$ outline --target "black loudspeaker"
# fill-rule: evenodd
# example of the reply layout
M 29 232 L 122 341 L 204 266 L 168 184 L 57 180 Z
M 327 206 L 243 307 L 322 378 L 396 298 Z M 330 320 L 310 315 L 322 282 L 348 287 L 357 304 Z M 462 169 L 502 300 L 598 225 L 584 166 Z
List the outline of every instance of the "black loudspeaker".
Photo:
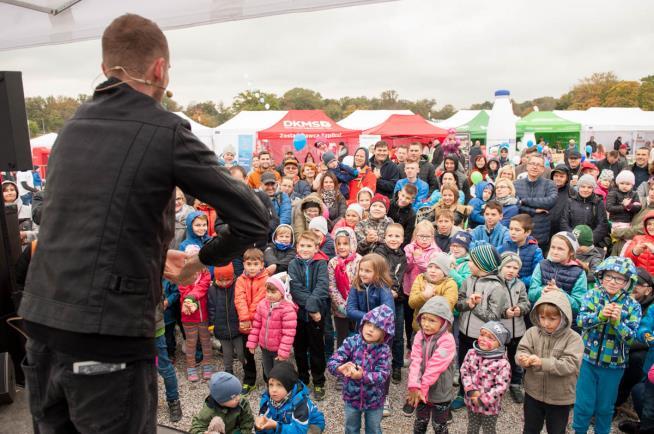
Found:
M 0 71 L 0 170 L 7 171 L 22 171 L 33 170 L 27 119 L 25 106 L 21 72 L 13 71 Z
M 12 404 L 15 398 L 16 386 L 13 363 L 9 353 L 5 352 L 0 354 L 0 404 Z

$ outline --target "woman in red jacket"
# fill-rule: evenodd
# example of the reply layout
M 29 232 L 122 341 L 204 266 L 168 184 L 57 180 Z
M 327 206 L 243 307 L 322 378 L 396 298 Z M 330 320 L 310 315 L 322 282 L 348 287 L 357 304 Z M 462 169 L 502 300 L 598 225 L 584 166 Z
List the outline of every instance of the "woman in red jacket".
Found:
M 361 147 L 355 151 L 354 158 L 354 168 L 359 171 L 357 177 L 349 182 L 349 192 L 350 190 L 348 205 L 357 202 L 357 196 L 360 190 L 365 187 L 371 189 L 374 195 L 376 188 L 376 183 L 377 179 L 374 174 L 372 169 L 369 165 L 369 154 L 367 148 Z

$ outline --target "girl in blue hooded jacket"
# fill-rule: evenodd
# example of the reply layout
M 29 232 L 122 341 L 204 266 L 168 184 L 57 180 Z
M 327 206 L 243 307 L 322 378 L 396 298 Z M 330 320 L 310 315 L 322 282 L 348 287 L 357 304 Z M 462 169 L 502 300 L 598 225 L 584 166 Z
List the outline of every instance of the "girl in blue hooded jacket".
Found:
M 392 282 L 388 265 L 384 257 L 378 254 L 372 253 L 364 256 L 361 260 L 358 267 L 358 271 L 347 299 L 346 313 L 348 318 L 355 321 L 359 324 L 367 312 L 383 304 L 387 305 L 394 313 L 394 300 L 391 292 Z

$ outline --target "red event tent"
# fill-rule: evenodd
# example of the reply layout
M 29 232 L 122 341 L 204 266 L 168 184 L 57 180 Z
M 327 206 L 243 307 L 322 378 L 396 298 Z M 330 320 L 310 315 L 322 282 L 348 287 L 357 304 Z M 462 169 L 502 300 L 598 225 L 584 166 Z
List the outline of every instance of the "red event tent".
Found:
M 434 126 L 418 114 L 407 115 L 393 114 L 383 123 L 367 130 L 362 134 L 371 135 L 379 135 L 393 147 L 417 141 L 423 143 L 429 143 L 436 139 L 443 140 L 448 134 L 447 130 Z
M 314 146 L 315 142 L 325 142 L 333 149 L 340 141 L 345 142 L 351 153 L 358 144 L 361 131 L 347 129 L 340 126 L 326 115 L 322 110 L 289 110 L 287 114 L 278 122 L 270 128 L 258 132 L 257 137 L 262 146 L 271 151 L 274 161 L 280 161 L 286 151 L 293 151 L 302 162 L 307 152 L 311 152 L 315 156 L 319 154 Z M 294 149 L 293 142 L 295 135 L 301 133 L 307 136 L 307 146 L 299 152 Z

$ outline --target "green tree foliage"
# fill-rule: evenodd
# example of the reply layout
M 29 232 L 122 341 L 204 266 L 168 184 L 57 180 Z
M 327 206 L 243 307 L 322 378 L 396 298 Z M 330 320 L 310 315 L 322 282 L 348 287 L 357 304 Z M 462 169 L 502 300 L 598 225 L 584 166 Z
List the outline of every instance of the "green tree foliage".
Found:
M 320 93 L 308 89 L 300 88 L 293 88 L 284 94 L 281 100 L 281 108 L 285 110 L 308 110 L 321 109 L 324 105 L 324 101 Z

